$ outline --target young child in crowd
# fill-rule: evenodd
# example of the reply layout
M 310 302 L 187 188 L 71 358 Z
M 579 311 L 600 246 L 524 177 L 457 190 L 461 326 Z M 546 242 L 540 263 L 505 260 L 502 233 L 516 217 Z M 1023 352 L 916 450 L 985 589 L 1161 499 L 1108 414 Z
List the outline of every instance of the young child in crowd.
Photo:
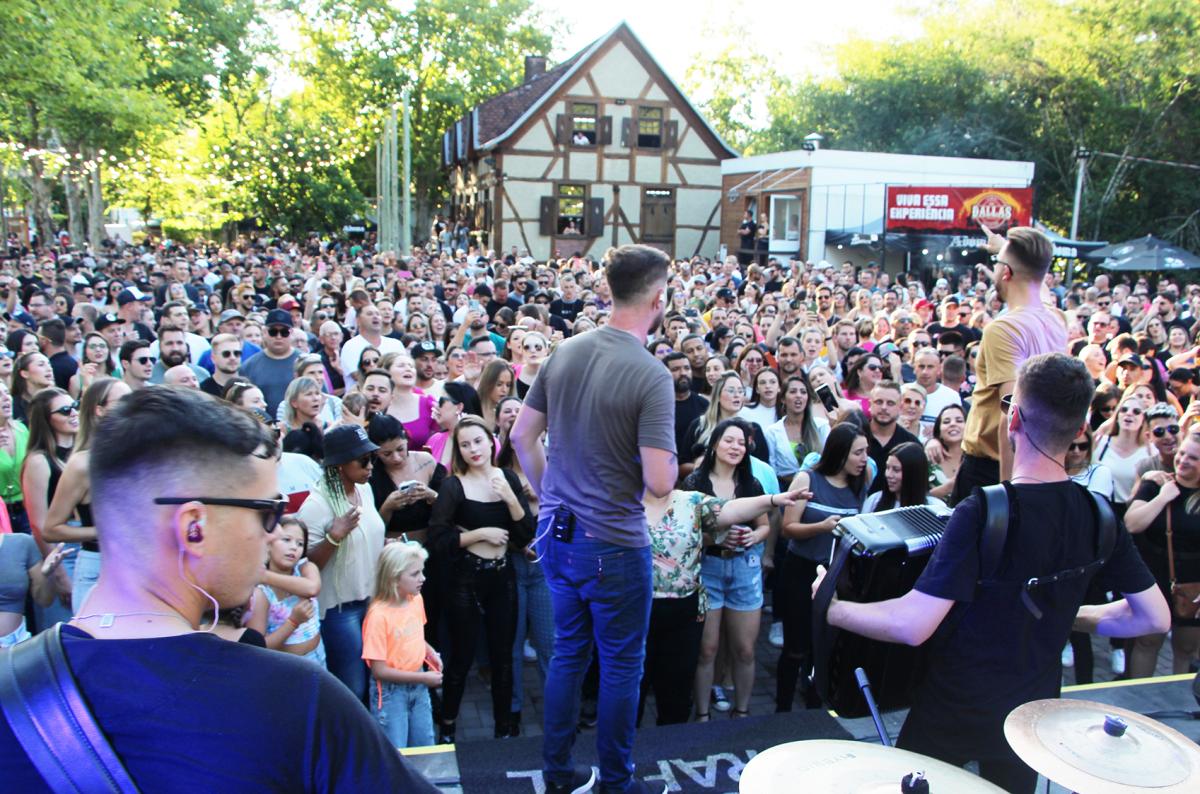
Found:
M 442 684 L 442 662 L 440 656 L 424 639 L 425 610 L 420 590 L 425 580 L 423 568 L 429 553 L 417 542 L 400 541 L 386 544 L 378 562 L 374 596 L 363 623 L 363 658 L 370 668 L 373 684 L 369 698 L 371 709 L 392 744 L 398 748 L 433 745 L 435 740 L 431 701 L 429 690 Z
M 321 588 L 321 577 L 318 567 L 303 556 L 308 542 L 307 526 L 296 516 L 285 516 L 270 537 L 268 563 L 254 596 L 249 625 L 265 635 L 267 647 L 303 656 L 324 667 L 326 658 L 319 628 L 317 597 Z

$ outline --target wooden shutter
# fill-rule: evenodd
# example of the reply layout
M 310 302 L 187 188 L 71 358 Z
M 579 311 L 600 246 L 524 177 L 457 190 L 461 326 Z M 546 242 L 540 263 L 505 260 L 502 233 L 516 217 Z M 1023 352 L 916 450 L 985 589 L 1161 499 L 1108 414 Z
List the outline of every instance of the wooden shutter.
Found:
M 611 116 L 604 116 L 599 119 L 598 145 L 611 145 L 613 136 L 613 120 Z
M 543 236 L 550 237 L 556 233 L 557 211 L 557 203 L 555 197 L 551 196 L 545 196 L 540 198 L 539 218 L 539 233 Z
M 605 211 L 603 198 L 592 198 L 587 200 L 585 225 L 584 226 L 584 234 L 589 237 L 597 237 L 603 234 L 604 230 L 604 217 Z
M 571 116 L 567 114 L 558 114 L 556 118 L 555 138 L 555 142 L 560 145 L 566 145 L 571 142 L 573 131 L 573 121 Z
M 672 120 L 664 123 L 664 131 L 663 148 L 670 150 L 674 150 L 678 146 L 679 136 L 679 121 Z
M 632 118 L 626 118 L 622 120 L 621 137 L 621 141 L 620 145 L 625 148 L 631 148 L 635 142 L 632 138 L 633 122 Z

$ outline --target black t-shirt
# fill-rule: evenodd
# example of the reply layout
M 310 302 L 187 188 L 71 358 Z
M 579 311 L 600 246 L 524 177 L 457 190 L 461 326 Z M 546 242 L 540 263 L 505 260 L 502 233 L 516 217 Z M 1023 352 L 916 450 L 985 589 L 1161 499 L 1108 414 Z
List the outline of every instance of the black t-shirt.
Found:
M 886 463 L 889 452 L 897 446 L 906 442 L 919 442 L 918 438 L 904 428 L 896 424 L 891 438 L 886 445 L 882 445 L 868 428 L 867 434 L 869 456 L 877 465 L 877 473 L 868 491 L 873 493 L 884 489 L 886 485 L 885 476 Z
M 584 307 L 584 301 L 578 298 L 574 301 L 569 302 L 559 298 L 550 303 L 549 310 L 551 314 L 560 317 L 569 322 L 573 323 Z
M 521 305 L 520 301 L 510 295 L 505 301 L 501 302 L 491 298 L 486 305 L 486 311 L 490 319 L 494 319 L 495 314 L 502 308 L 506 307 L 511 309 L 515 312 L 519 309 Z
M 439 791 L 407 766 L 366 710 L 338 680 L 306 659 L 200 633 L 149 639 L 97 640 L 70 626 L 62 631 L 67 660 L 99 725 L 132 778 L 144 792 L 292 792 L 395 791 L 435 794 Z M 6 720 L 0 719 L 0 778 L 6 791 L 29 793 L 49 790 L 13 735 Z
M 681 452 L 688 449 L 687 443 L 688 439 L 688 430 L 692 423 L 708 409 L 709 401 L 692 390 L 687 399 L 681 401 L 677 399 L 675 403 L 675 428 L 676 450 Z
M 755 239 L 758 229 L 758 225 L 753 221 L 745 220 L 739 226 L 740 247 L 744 249 L 753 249 L 755 246 Z M 741 234 L 742 230 L 748 230 L 747 234 Z
M 201 383 L 199 388 L 206 393 L 218 398 L 223 398 L 224 387 L 217 382 L 214 377 L 210 376 Z
M 963 339 L 964 345 L 981 339 L 982 333 L 962 323 L 949 327 L 943 325 L 939 322 L 935 322 L 928 325 L 926 329 L 936 344 L 938 338 L 943 332 L 952 331 L 959 333 Z
M 1188 500 L 1200 490 L 1179 486 L 1180 494 L 1170 504 L 1171 529 L 1177 581 L 1188 582 L 1200 581 L 1200 515 L 1188 513 L 1186 507 Z M 1166 526 L 1167 509 L 1159 512 L 1141 535 L 1138 547 L 1146 564 L 1165 595 L 1169 594 L 1169 569 L 1167 551 Z M 1143 480 L 1138 490 L 1131 501 L 1150 501 L 1158 495 L 1161 486 L 1151 481 Z M 1199 626 L 1200 621 L 1176 618 L 1172 620 L 1176 625 Z
M 1070 482 L 1012 486 L 1016 496 L 1010 502 L 1010 524 L 1002 560 L 993 583 L 979 584 L 982 509 L 975 494 L 960 503 L 914 589 L 928 595 L 956 602 L 928 644 L 929 665 L 903 730 L 940 743 L 949 756 L 959 752 L 970 758 L 993 757 L 1008 748 L 1003 736 L 1003 721 L 1011 710 L 1030 700 L 1059 697 L 1061 678 L 1061 652 L 1090 581 L 1084 575 L 1034 589 L 1033 596 L 1044 616 L 1037 621 L 1021 601 L 1022 584 L 1034 576 L 1043 577 L 1092 562 L 1096 557 L 1097 534 L 1090 497 L 1083 487 Z M 1094 580 L 1098 589 L 1135 594 L 1155 584 L 1124 528 L 1119 526 L 1113 552 Z
M 64 390 L 68 389 L 71 378 L 78 372 L 79 366 L 74 358 L 65 351 L 60 351 L 49 358 L 49 362 L 53 370 L 55 385 Z

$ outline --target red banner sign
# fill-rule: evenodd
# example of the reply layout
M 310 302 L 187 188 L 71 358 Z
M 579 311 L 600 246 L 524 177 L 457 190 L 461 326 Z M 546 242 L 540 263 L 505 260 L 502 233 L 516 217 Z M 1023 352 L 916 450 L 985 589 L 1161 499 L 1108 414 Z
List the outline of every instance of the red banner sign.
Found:
M 990 188 L 964 187 L 888 186 L 886 201 L 885 226 L 887 231 L 978 232 L 980 222 L 999 232 L 1014 226 L 1027 226 L 1032 224 L 1033 188 Z

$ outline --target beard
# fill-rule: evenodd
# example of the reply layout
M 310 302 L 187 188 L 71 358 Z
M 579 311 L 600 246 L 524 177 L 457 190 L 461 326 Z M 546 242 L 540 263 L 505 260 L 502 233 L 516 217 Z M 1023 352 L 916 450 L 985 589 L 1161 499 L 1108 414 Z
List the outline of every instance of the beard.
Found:
M 183 364 L 188 361 L 188 355 L 184 352 L 176 352 L 164 353 L 160 356 L 165 368 L 169 368 Z

